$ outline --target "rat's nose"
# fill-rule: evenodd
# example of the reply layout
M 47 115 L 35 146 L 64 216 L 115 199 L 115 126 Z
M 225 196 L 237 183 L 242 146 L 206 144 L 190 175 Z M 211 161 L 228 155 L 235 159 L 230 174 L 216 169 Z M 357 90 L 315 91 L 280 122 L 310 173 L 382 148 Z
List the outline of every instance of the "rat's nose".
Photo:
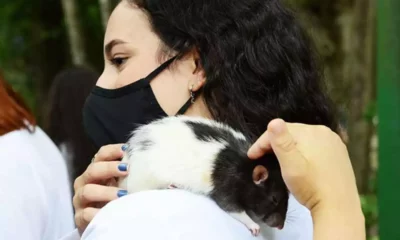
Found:
M 280 224 L 276 227 L 280 230 L 282 230 L 284 226 L 284 223 Z
M 264 222 L 269 226 L 274 228 L 278 228 L 279 230 L 283 229 L 284 225 L 284 220 L 280 214 L 276 213 L 267 217 Z
M 272 226 L 269 227 L 274 227 L 280 230 L 282 230 L 284 227 L 284 223 L 278 223 L 278 222 Z

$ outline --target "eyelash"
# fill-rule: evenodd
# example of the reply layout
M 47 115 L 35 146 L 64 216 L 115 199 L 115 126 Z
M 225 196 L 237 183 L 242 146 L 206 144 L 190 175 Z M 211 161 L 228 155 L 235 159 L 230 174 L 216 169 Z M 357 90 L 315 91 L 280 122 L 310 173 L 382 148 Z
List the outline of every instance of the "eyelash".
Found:
M 120 57 L 116 57 L 112 59 L 111 60 L 111 64 L 116 66 L 118 67 L 125 63 L 127 59 L 128 58 Z

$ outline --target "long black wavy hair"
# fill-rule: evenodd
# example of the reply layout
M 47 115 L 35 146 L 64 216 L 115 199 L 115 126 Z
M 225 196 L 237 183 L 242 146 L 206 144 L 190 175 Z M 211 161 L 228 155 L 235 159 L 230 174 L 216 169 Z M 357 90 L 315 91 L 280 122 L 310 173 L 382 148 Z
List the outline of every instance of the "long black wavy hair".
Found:
M 215 119 L 228 124 L 246 134 L 253 140 L 260 136 L 266 129 L 269 122 L 275 118 L 281 118 L 289 122 L 324 125 L 337 132 L 336 112 L 330 99 L 327 95 L 311 41 L 296 19 L 293 13 L 278 0 L 127 0 L 141 9 L 147 14 L 154 32 L 162 39 L 165 48 L 181 57 L 195 49 L 199 53 L 201 67 L 206 76 L 206 82 L 202 91 L 205 102 Z M 165 51 L 159 51 L 165 55 Z
M 95 84 L 100 75 L 93 70 L 83 67 L 72 67 L 59 72 L 55 77 L 49 92 L 48 99 L 48 104 L 46 109 L 45 130 L 56 145 L 60 147 L 61 144 L 65 144 L 72 158 L 71 164 L 69 169 L 72 182 L 85 171 L 96 151 L 96 149 L 86 135 L 83 126 L 83 122 L 82 111 L 86 98 Z

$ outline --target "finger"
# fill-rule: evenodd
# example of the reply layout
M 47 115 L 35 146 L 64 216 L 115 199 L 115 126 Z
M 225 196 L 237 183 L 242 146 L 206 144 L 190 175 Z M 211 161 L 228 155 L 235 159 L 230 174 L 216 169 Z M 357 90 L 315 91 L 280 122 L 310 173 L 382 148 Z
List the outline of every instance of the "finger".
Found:
M 91 221 L 99 211 L 101 209 L 93 208 L 85 208 L 75 214 L 75 222 L 79 229 L 80 233 L 82 233 L 86 227 Z
M 97 162 L 90 164 L 86 171 L 80 176 L 76 179 L 74 185 L 74 189 L 76 190 L 84 185 L 88 183 L 93 183 L 98 182 L 116 177 L 122 177 L 128 174 L 129 165 L 126 163 L 122 163 L 119 161 L 115 161 L 111 162 Z
M 294 163 L 301 164 L 305 159 L 303 155 L 299 152 L 296 146 L 296 142 L 295 140 L 289 131 L 287 126 L 285 122 L 281 119 L 277 119 L 270 122 L 268 126 L 269 138 L 271 146 L 280 163 L 281 167 L 285 168 L 285 166 L 293 165 Z
M 106 161 L 114 161 L 122 158 L 123 157 L 123 153 L 126 148 L 127 147 L 123 144 L 114 144 L 112 145 L 108 145 L 101 147 L 94 157 L 93 162 Z
M 87 206 L 89 204 L 101 202 L 109 202 L 118 198 L 126 195 L 127 193 L 126 191 L 116 187 L 106 186 L 94 184 L 87 184 L 76 192 L 73 199 L 73 205 L 77 207 Z
M 257 159 L 263 156 L 265 153 L 273 151 L 272 150 L 272 149 L 268 135 L 268 131 L 264 132 L 250 148 L 247 153 L 249 158 L 252 159 Z

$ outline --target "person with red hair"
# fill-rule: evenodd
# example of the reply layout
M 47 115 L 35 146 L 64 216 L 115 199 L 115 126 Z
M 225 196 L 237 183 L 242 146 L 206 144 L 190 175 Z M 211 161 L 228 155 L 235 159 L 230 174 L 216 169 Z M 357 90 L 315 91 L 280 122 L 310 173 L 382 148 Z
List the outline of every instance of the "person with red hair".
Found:
M 0 160 L 1 164 L 0 173 L 0 194 L 2 201 L 0 205 L 0 235 L 2 239 L 47 240 L 57 239 L 74 229 L 73 213 L 67 168 L 61 154 L 55 145 L 36 123 L 34 116 L 22 99 L 3 78 L 0 73 Z

